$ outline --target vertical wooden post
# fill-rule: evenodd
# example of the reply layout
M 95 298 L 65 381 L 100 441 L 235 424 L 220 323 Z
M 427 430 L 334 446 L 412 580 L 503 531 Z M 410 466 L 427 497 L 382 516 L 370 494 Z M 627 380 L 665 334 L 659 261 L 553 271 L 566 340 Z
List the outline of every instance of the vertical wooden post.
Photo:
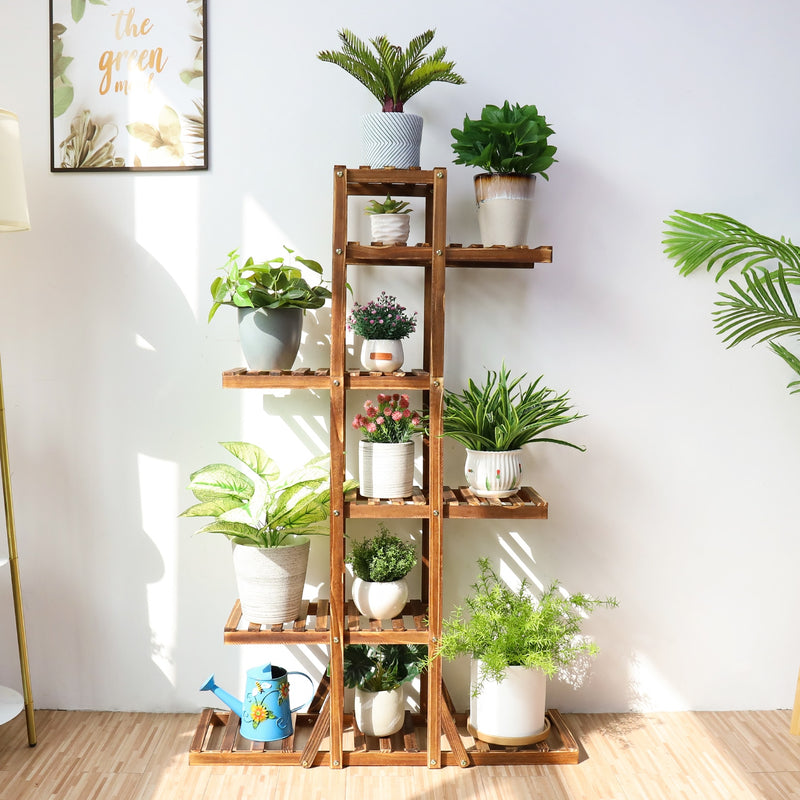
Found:
M 790 733 L 794 735 L 800 735 L 800 673 L 799 673 L 793 710 L 790 727 Z

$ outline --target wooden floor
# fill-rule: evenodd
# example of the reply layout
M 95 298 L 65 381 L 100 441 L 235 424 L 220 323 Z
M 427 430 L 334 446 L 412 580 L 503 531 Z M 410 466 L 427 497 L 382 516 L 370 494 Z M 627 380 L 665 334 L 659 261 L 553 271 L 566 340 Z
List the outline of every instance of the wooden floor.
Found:
M 0 800 L 248 800 L 253 797 L 281 800 L 389 800 L 393 798 L 457 800 L 660 800 L 800 800 L 800 738 L 788 734 L 791 711 L 698 713 L 563 715 L 581 743 L 581 761 L 575 766 L 446 768 L 441 770 L 401 767 L 352 767 L 335 771 L 325 767 L 189 767 L 187 754 L 198 716 L 95 712 L 36 711 L 38 746 L 28 748 L 23 715 L 0 727 Z

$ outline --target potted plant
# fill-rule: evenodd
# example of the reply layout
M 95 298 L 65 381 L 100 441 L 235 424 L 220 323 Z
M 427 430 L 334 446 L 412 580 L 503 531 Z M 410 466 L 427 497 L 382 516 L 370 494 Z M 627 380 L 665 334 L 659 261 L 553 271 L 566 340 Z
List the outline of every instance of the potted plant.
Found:
M 454 128 L 450 131 L 455 141 L 451 145 L 457 156 L 453 163 L 477 167 L 486 171 L 475 176 L 474 181 L 478 219 L 482 242 L 486 246 L 498 245 L 515 246 L 526 244 L 536 174 L 549 179 L 545 171 L 553 164 L 556 147 L 548 144 L 548 137 L 554 132 L 534 105 L 511 105 L 506 100 L 502 107 L 487 105 L 483 108 L 480 119 L 465 117 L 462 129 Z
M 397 298 L 382 291 L 378 298 L 364 305 L 355 302 L 347 321 L 348 328 L 364 339 L 361 351 L 361 363 L 368 371 L 393 372 L 402 366 L 404 359 L 402 340 L 415 331 L 417 323 L 417 312 L 408 315 L 406 308 L 397 302 Z
M 402 729 L 405 713 L 404 685 L 416 678 L 427 656 L 427 648 L 423 645 L 395 645 L 383 644 L 378 646 L 362 645 L 347 645 L 344 649 L 344 686 L 355 689 L 355 716 L 358 727 L 364 734 L 374 736 L 388 736 Z
M 213 521 L 197 531 L 223 534 L 231 540 L 235 573 L 244 620 L 259 624 L 274 624 L 296 619 L 302 598 L 310 543 L 308 535 L 326 533 L 330 499 L 329 456 L 316 457 L 283 481 L 279 466 L 257 445 L 244 442 L 221 442 L 222 446 L 246 468 L 246 472 L 225 463 L 210 464 L 191 474 L 189 488 L 199 502 L 182 512 L 183 517 L 212 517 Z M 356 485 L 348 480 L 346 489 Z
M 387 194 L 385 201 L 371 200 L 364 212 L 370 216 L 371 234 L 371 242 L 375 243 L 401 245 L 406 244 L 409 236 L 411 208 L 408 201 L 396 201 Z
M 530 591 L 526 579 L 515 592 L 497 576 L 488 558 L 478 560 L 480 570 L 471 595 L 465 601 L 470 613 L 466 618 L 462 607 L 456 607 L 450 617 L 443 621 L 443 633 L 434 656 L 450 660 L 466 655 L 471 658 L 471 696 L 468 728 L 473 736 L 487 742 L 511 745 L 528 744 L 546 738 L 548 726 L 545 717 L 546 680 L 583 655 L 596 655 L 598 646 L 580 636 L 583 621 L 599 606 L 613 607 L 618 604 L 614 598 L 596 599 L 583 594 L 567 594 L 555 580 L 536 598 Z
M 420 167 L 419 155 L 423 121 L 421 116 L 404 113 L 404 103 L 434 81 L 463 85 L 464 79 L 453 71 L 454 62 L 445 60 L 446 48 L 440 47 L 430 56 L 423 51 L 434 38 L 435 30 L 428 30 L 413 38 L 406 47 L 391 44 L 385 34 L 368 40 L 373 49 L 349 30 L 343 29 L 337 32 L 343 46 L 340 51 L 325 50 L 317 53 L 320 60 L 338 65 L 364 85 L 381 104 L 381 112 L 364 115 L 362 119 L 362 135 L 363 163 L 377 169 L 388 165 L 397 168 Z
M 251 256 L 240 266 L 238 249 L 228 253 L 228 260 L 222 269 L 222 274 L 214 279 L 210 288 L 213 301 L 208 317 L 210 323 L 220 305 L 236 306 L 238 310 L 240 340 L 248 367 L 252 370 L 291 369 L 300 346 L 304 313 L 308 309 L 319 309 L 332 295 L 324 280 L 312 286 L 303 278 L 300 264 L 320 276 L 324 273 L 321 265 L 313 260 L 295 256 L 296 265 L 281 256 L 256 264 Z M 293 255 L 295 251 L 284 246 L 288 254 Z
M 354 576 L 352 592 L 354 602 L 360 613 L 372 619 L 391 619 L 401 612 L 408 600 L 408 586 L 405 575 L 417 564 L 416 552 L 413 545 L 391 534 L 383 523 L 378 523 L 378 536 L 352 542 L 349 553 L 344 561 L 351 566 Z
M 521 449 L 526 443 L 549 442 L 581 450 L 585 448 L 563 440 L 540 436 L 544 432 L 569 423 L 584 416 L 573 412 L 567 393 L 560 394 L 541 384 L 543 375 L 523 389 L 521 385 L 527 373 L 513 380 L 504 364 L 499 373 L 489 370 L 483 384 L 479 386 L 470 379 L 467 388 L 460 392 L 444 391 L 443 434 L 463 444 L 467 449 L 465 475 L 468 485 L 476 495 L 486 497 L 506 497 L 515 493 L 522 483 Z
M 362 496 L 370 498 L 403 498 L 413 494 L 414 449 L 413 435 L 421 431 L 422 415 L 409 409 L 409 395 L 378 393 L 376 406 L 370 399 L 364 403 L 364 412 L 355 415 L 351 426 L 361 432 L 363 438 L 359 443 L 359 490 Z

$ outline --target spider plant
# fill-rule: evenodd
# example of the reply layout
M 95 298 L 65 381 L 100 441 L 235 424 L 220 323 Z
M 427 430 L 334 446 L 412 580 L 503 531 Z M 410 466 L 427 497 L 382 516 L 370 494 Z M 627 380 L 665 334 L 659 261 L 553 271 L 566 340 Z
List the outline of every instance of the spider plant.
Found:
M 769 342 L 771 348 L 800 377 L 800 358 L 777 341 L 783 337 L 800 337 L 800 320 L 790 286 L 800 284 L 800 248 L 784 237 L 777 240 L 762 234 L 732 218 L 718 213 L 697 214 L 678 210 L 666 222 L 665 253 L 674 260 L 682 275 L 687 275 L 705 264 L 708 271 L 717 270 L 717 282 L 729 269 L 738 268 L 744 279 L 744 286 L 731 279 L 729 292 L 720 291 L 714 312 L 715 328 L 729 347 L 751 340 L 755 343 Z M 800 392 L 800 378 L 789 383 L 788 387 L 792 393 Z
M 546 431 L 566 424 L 584 416 L 569 411 L 573 410 L 566 392 L 560 394 L 545 386 L 540 386 L 543 375 L 523 389 L 520 385 L 526 374 L 512 380 L 510 373 L 503 364 L 499 373 L 488 370 L 485 382 L 480 387 L 470 378 L 467 389 L 460 393 L 445 391 L 443 418 L 443 433 L 472 450 L 485 451 L 502 451 L 519 449 L 524 444 L 535 442 L 548 442 L 568 446 L 582 451 L 586 448 L 562 440 L 539 436 Z
M 429 57 L 423 52 L 433 39 L 436 29 L 428 30 L 413 38 L 405 48 L 391 44 L 385 34 L 369 40 L 375 52 L 371 51 L 365 42 L 346 28 L 337 32 L 343 46 L 340 52 L 327 50 L 317 53 L 320 60 L 338 65 L 365 86 L 382 104 L 382 112 L 402 112 L 406 101 L 433 82 L 444 82 L 454 84 L 464 84 L 464 79 L 453 71 L 454 62 L 445 60 L 446 48 L 440 47 Z

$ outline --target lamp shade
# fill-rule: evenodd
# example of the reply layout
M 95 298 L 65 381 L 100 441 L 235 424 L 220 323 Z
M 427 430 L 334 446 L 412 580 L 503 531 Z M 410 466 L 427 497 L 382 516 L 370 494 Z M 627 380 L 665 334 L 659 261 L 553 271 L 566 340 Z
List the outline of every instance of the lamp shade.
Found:
M 18 119 L 12 112 L 0 108 L 0 232 L 28 230 L 30 226 L 27 204 L 23 171 Z

